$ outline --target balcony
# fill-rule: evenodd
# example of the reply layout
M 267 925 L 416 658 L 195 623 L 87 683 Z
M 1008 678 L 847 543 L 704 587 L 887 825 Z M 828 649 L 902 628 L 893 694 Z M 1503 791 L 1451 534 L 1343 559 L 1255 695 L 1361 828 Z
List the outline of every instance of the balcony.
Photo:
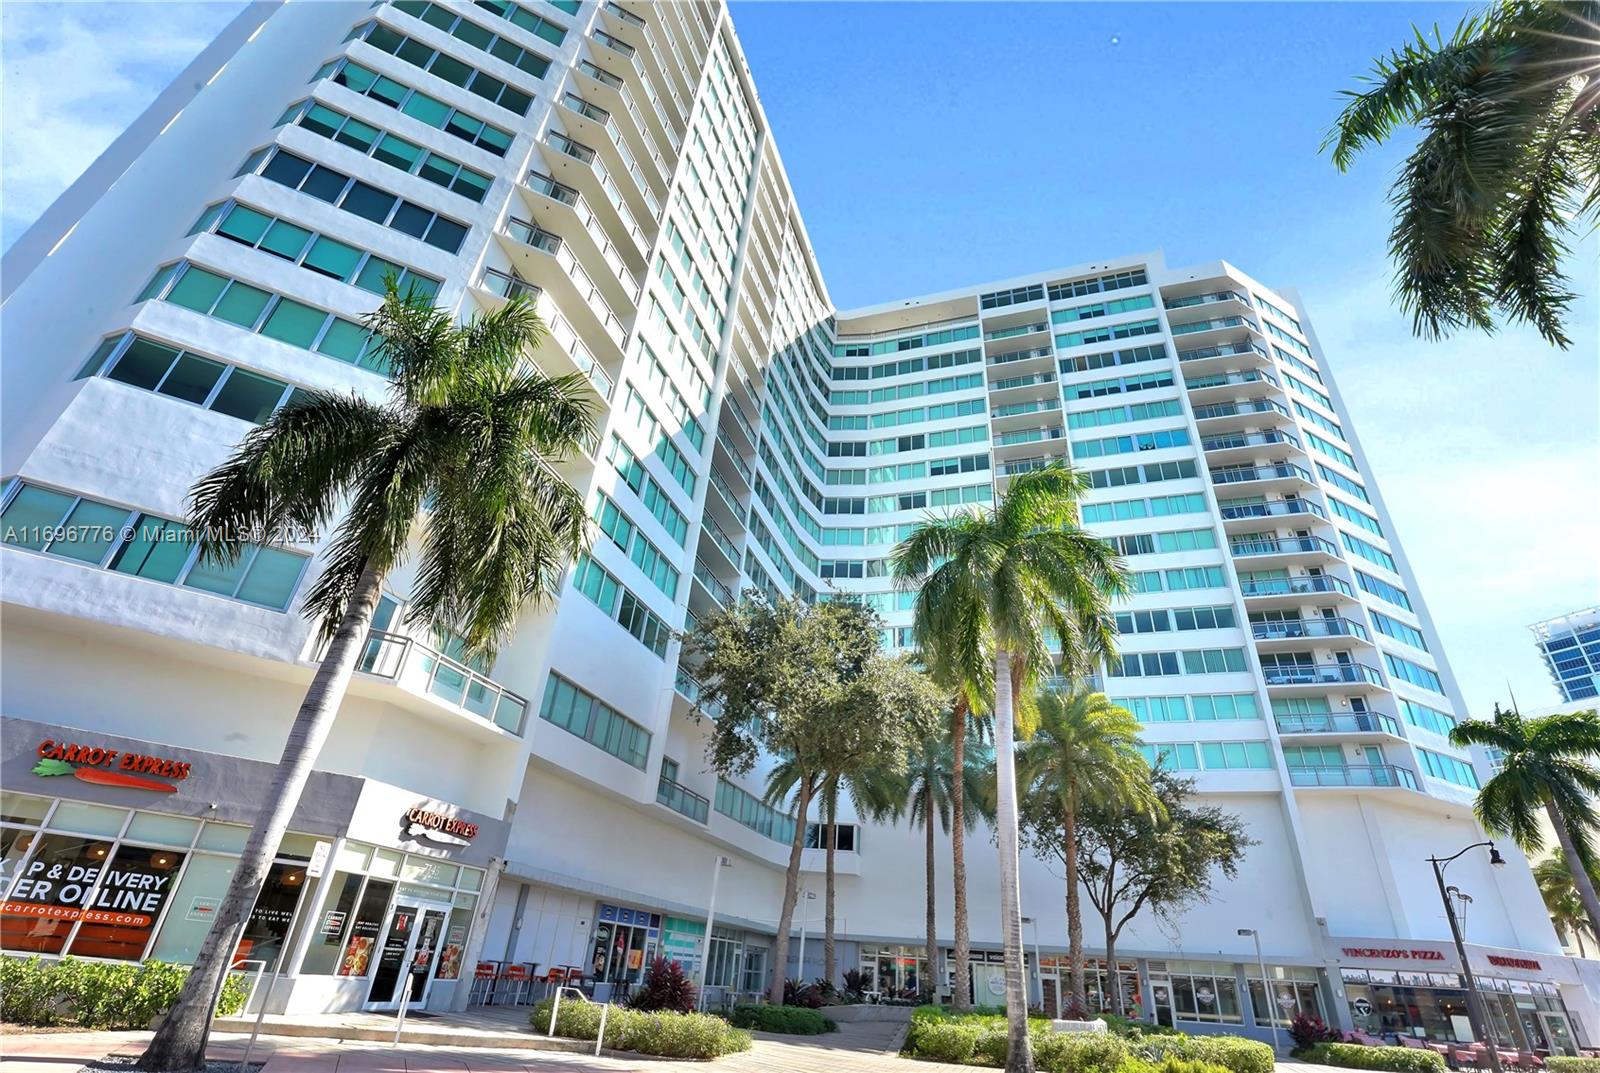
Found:
M 730 565 L 737 569 L 741 561 L 735 543 L 715 521 L 709 517 L 702 517 L 702 532 L 710 538 L 712 544 L 725 556 Z
M 1171 326 L 1171 335 L 1180 336 L 1216 330 L 1247 328 L 1258 332 L 1261 330 L 1258 322 L 1250 318 L 1241 316 L 1229 316 Z
M 1350 684 L 1381 686 L 1383 682 L 1378 671 L 1363 664 L 1353 663 L 1336 663 L 1332 664 L 1308 664 L 1264 666 L 1262 673 L 1267 686 L 1320 686 Z
M 1253 308 L 1253 305 L 1248 296 L 1236 291 L 1224 290 L 1222 291 L 1164 300 L 1164 309 L 1171 310 L 1189 308 L 1197 306 L 1226 302 L 1234 302 Z
M 511 217 L 499 233 L 509 241 L 507 248 L 522 276 L 534 278 L 571 315 L 576 312 L 573 307 L 580 304 L 596 326 L 614 343 L 620 352 L 626 348 L 627 333 L 621 318 L 616 315 L 601 288 L 579 262 L 568 245 L 558 235 L 530 222 Z
M 983 332 L 984 341 L 994 341 L 1048 331 L 1051 326 L 1045 321 L 1038 322 L 997 329 Z
M 995 463 L 994 468 L 995 474 L 1000 477 L 1017 475 L 1043 469 L 1050 465 L 1064 460 L 1062 456 L 1056 455 L 1046 455 Z
M 1261 421 L 1259 415 L 1275 414 L 1286 419 L 1290 417 L 1289 411 L 1281 404 L 1267 398 L 1256 398 L 1245 401 L 1230 401 L 1194 406 L 1195 421 L 1227 421 L 1230 425 L 1236 421 L 1242 425 L 1259 425 Z
M 612 377 L 588 351 L 566 320 L 558 314 L 548 316 L 548 339 L 558 345 L 565 353 L 579 372 L 586 376 L 604 400 L 609 401 L 614 387 Z
M 730 588 L 716 577 L 705 563 L 697 558 L 693 574 L 694 578 L 703 586 L 711 597 L 724 608 L 732 608 L 736 602 L 734 594 Z
M 1402 737 L 1398 722 L 1389 715 L 1371 711 L 1347 714 L 1321 714 L 1277 715 L 1275 721 L 1280 735 L 1289 736 L 1314 735 L 1387 735 L 1393 737 Z
M 614 151 L 622 169 L 631 179 L 635 196 L 651 218 L 660 216 L 661 205 L 642 166 L 629 148 L 620 127 L 607 110 L 591 103 L 575 93 L 568 92 L 562 99 L 563 106 L 576 117 L 567 120 L 578 134 L 590 137 L 597 142 L 608 143 Z
M 1301 441 L 1293 435 L 1278 429 L 1270 429 L 1262 432 L 1231 432 L 1202 438 L 1201 445 L 1203 450 L 1212 454 L 1219 454 L 1223 452 L 1238 452 L 1247 458 L 1251 457 L 1253 448 L 1285 445 L 1303 451 Z M 1219 458 L 1218 462 L 1226 460 Z
M 693 705 L 699 705 L 702 692 L 701 682 L 680 665 L 676 671 L 674 685 L 676 693 L 682 696 Z M 702 709 L 708 715 L 714 718 L 720 714 L 720 706 L 712 702 Z M 692 616 L 686 620 L 686 630 L 692 630 L 696 624 Z
M 1269 358 L 1267 350 L 1263 347 L 1252 342 L 1228 343 L 1211 346 L 1178 351 L 1178 359 L 1180 363 L 1227 357 L 1253 354 L 1265 359 Z
M 1232 520 L 1301 515 L 1307 514 L 1326 520 L 1326 513 L 1316 504 L 1304 499 L 1295 498 L 1271 502 L 1249 503 L 1231 503 L 1226 500 L 1219 502 L 1219 511 L 1225 521 Z
M 550 130 L 539 144 L 543 155 L 558 180 L 587 184 L 590 191 L 598 195 L 596 200 L 610 211 L 610 219 L 601 218 L 608 226 L 608 233 L 620 233 L 636 244 L 641 254 L 649 249 L 649 242 L 611 174 L 594 149 L 569 137 L 558 130 Z
M 1209 389 L 1226 388 L 1255 383 L 1268 383 L 1281 388 L 1281 383 L 1276 376 L 1262 370 L 1250 369 L 1249 370 L 1228 372 L 1185 379 L 1184 384 L 1187 391 L 1194 392 Z
M 1065 430 L 1059 426 L 1041 426 L 1001 433 L 994 438 L 994 444 L 996 448 L 1016 446 L 1064 438 Z
M 1033 360 L 1048 359 L 1054 359 L 1054 347 L 1044 346 L 1035 348 L 1013 351 L 989 356 L 986 361 L 991 365 L 1000 365 Z
M 512 274 L 486 267 L 479 276 L 478 287 L 504 299 L 520 297 L 535 303 L 542 292 L 540 288 Z
M 1235 558 L 1292 555 L 1296 556 L 1309 554 L 1335 559 L 1341 558 L 1336 546 L 1326 539 L 1315 536 L 1295 536 L 1251 539 L 1230 541 L 1230 552 Z
M 1048 372 L 989 381 L 988 388 L 991 392 L 995 392 L 1034 387 L 1056 383 L 1058 379 L 1056 372 Z
M 1256 622 L 1251 624 L 1252 634 L 1255 640 L 1262 641 L 1294 640 L 1310 638 L 1351 637 L 1363 640 L 1369 640 L 1369 634 L 1364 626 L 1352 620 L 1338 617 L 1332 618 L 1318 618 Z
M 367 641 L 356 667 L 358 672 L 391 681 L 411 693 L 436 699 L 460 711 L 485 720 L 502 729 L 519 736 L 523 733 L 528 704 L 524 698 L 506 689 L 480 673 L 409 636 L 375 629 L 369 631 Z
M 1383 788 L 1399 788 L 1421 790 L 1416 775 L 1410 769 L 1388 764 L 1375 764 L 1334 767 L 1289 768 L 1291 786 L 1300 787 Z
M 1254 482 L 1299 482 L 1311 487 L 1313 483 L 1310 473 L 1300 466 L 1288 463 L 1276 463 L 1272 465 L 1232 467 L 1210 470 L 1210 477 L 1214 484 L 1221 485 Z
M 657 802 L 703 825 L 708 822 L 710 803 L 708 799 L 663 774 L 660 778 L 656 798 Z
M 1061 401 L 1059 397 L 1051 399 L 1036 400 L 994 407 L 990 410 L 992 418 L 999 419 L 1061 410 Z
M 1247 598 L 1296 598 L 1315 594 L 1334 593 L 1353 598 L 1353 592 L 1350 586 L 1341 579 L 1330 575 L 1314 575 L 1301 577 L 1241 580 L 1241 594 Z

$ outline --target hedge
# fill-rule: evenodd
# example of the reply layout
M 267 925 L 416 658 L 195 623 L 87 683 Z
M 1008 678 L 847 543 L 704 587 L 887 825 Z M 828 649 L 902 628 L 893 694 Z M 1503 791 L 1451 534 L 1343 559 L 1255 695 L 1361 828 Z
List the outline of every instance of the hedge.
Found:
M 740 1004 L 733 1007 L 728 1020 L 738 1028 L 778 1033 L 804 1035 L 814 1035 L 837 1031 L 837 1025 L 831 1020 L 815 1010 L 803 1007 L 750 1004 Z
M 647 1012 L 612 1006 L 606 1017 L 604 1046 L 609 1049 L 670 1058 L 711 1058 L 749 1049 L 752 1043 L 749 1033 L 733 1027 L 721 1018 L 700 1013 Z M 603 1006 L 575 999 L 561 1002 L 555 1035 L 582 1040 L 595 1040 L 598 1035 Z M 532 1007 L 531 1024 L 535 1032 L 542 1034 L 549 1029 L 552 1000 L 547 999 Z
M 1157 1035 L 1132 1042 L 1130 1046 L 1136 1055 L 1157 1063 L 1172 1058 L 1221 1066 L 1234 1073 L 1272 1073 L 1274 1066 L 1274 1051 L 1268 1044 L 1236 1036 L 1214 1035 L 1203 1036 L 1173 1035 Z
M 37 1027 L 72 1025 L 88 1029 L 144 1030 L 175 1004 L 190 967 L 154 960 L 140 964 L 5 956 L 0 958 L 0 1022 Z M 217 1009 L 225 1017 L 243 1008 L 249 989 L 242 977 L 229 974 Z
M 1446 1065 L 1443 1056 L 1431 1050 L 1398 1046 L 1376 1046 L 1331 1042 L 1316 1043 L 1305 1051 L 1303 1060 L 1312 1063 L 1358 1069 L 1389 1071 L 1393 1073 L 1445 1073 Z M 1594 1070 L 1583 1073 L 1595 1073 L 1600 1070 L 1600 1061 L 1596 1061 Z
M 904 1050 L 909 1056 L 951 1063 L 1004 1067 L 1008 1050 L 1008 1033 L 1005 1018 L 988 1014 L 949 1015 L 919 1011 L 914 1015 Z M 1053 1033 L 1047 1021 L 1037 1019 L 1030 1021 L 1030 1035 L 1036 1067 L 1043 1073 L 1123 1073 L 1130 1054 L 1122 1038 L 1110 1033 Z M 1125 1073 L 1151 1073 L 1151 1070 L 1133 1070 Z M 1202 1073 L 1198 1071 L 1178 1071 L 1178 1073 Z
M 1600 1058 L 1565 1056 L 1557 1056 L 1553 1055 L 1545 1058 L 1545 1065 L 1548 1073 L 1600 1073 Z

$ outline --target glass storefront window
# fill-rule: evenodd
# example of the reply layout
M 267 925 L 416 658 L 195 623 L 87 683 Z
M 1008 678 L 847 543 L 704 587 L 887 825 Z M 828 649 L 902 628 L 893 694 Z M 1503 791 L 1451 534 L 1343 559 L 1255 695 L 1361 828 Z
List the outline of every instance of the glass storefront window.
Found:
M 174 881 L 186 856 L 184 852 L 123 844 L 100 870 L 99 883 L 81 913 L 82 920 L 67 952 L 73 956 L 135 961 L 141 960 L 173 891 Z
M 290 832 L 284 835 L 276 854 L 277 858 L 288 860 L 309 861 L 316 845 L 320 841 L 329 841 L 312 835 L 300 834 Z
M 51 828 L 81 833 L 114 837 L 120 833 L 128 814 L 127 809 L 116 809 L 62 800 L 52 816 Z
M 656 956 L 660 936 L 661 918 L 659 914 L 608 905 L 600 905 L 600 920 L 595 926 L 590 965 L 595 980 L 610 983 L 637 983 L 642 977 L 645 966 Z
M 395 886 L 392 882 L 369 878 L 353 920 L 350 924 L 336 974 L 342 976 L 365 976 L 371 967 L 374 950 L 384 922 L 385 913 Z
M 1174 962 L 1170 965 L 1174 1015 L 1180 1020 L 1222 1023 L 1242 1023 L 1243 1018 L 1238 1001 L 1237 986 L 1231 965 L 1199 963 L 1190 965 Z
M 470 931 L 472 915 L 476 899 L 472 899 L 472 905 L 463 906 L 459 904 L 452 909 L 446 927 L 446 932 L 439 953 L 434 975 L 436 979 L 454 980 L 459 978 L 467 940 Z
M 305 883 L 305 866 L 299 862 L 278 862 L 270 870 L 236 948 L 235 959 L 264 963 L 264 972 L 273 971 L 284 949 L 284 942 L 293 920 Z
M 1318 983 L 1291 979 L 1276 979 L 1269 982 L 1270 991 L 1264 994 L 1261 979 L 1249 979 L 1251 1006 L 1258 1024 L 1274 1022 L 1281 1027 L 1288 1027 L 1294 1019 L 1302 1014 L 1327 1021 L 1320 996 Z
M 462 866 L 459 884 L 460 889 L 477 892 L 481 890 L 483 881 L 484 872 L 480 869 Z
M 370 870 L 371 874 L 392 878 L 399 875 L 401 862 L 404 855 L 398 852 L 384 849 L 376 849 L 373 854 Z
M 194 854 L 173 896 L 173 906 L 163 924 L 150 956 L 159 960 L 183 963 L 192 962 L 211 924 L 237 864 L 237 859 L 206 854 Z
M 345 938 L 352 924 L 351 916 L 355 909 L 364 879 L 362 875 L 341 871 L 334 875 L 301 965 L 301 973 L 330 976 L 338 966 Z
M 93 887 L 113 848 L 109 841 L 64 833 L 42 835 L 36 840 L 35 851 L 15 879 L 0 916 L 0 949 L 51 954 L 60 953 L 92 892 Z
M 200 826 L 200 821 L 142 812 L 135 814 L 129 825 L 126 837 L 136 841 L 187 848 L 191 845 Z
M 249 833 L 249 826 L 206 822 L 195 848 L 201 849 L 237 853 L 242 852 Z
M 365 873 L 374 847 L 367 844 L 346 839 L 338 848 L 334 856 L 334 867 L 340 870 L 357 873 Z
M 26 824 L 37 824 L 42 822 L 49 809 L 51 803 L 50 799 L 8 791 L 0 792 L 0 820 Z
M 459 870 L 458 866 L 445 861 L 414 855 L 406 855 L 401 871 L 401 879 L 433 885 L 451 887 L 455 885 Z
M 1443 1041 L 1471 1042 L 1472 1036 L 1466 1005 L 1466 991 L 1389 985 L 1376 983 L 1366 985 L 1347 983 L 1345 989 L 1353 1023 L 1359 1030 L 1375 1035 L 1397 1034 Z
M 36 832 L 12 828 L 0 828 L 0 896 L 4 895 L 9 887 L 12 877 L 16 874 L 22 859 L 31 848 L 37 836 Z

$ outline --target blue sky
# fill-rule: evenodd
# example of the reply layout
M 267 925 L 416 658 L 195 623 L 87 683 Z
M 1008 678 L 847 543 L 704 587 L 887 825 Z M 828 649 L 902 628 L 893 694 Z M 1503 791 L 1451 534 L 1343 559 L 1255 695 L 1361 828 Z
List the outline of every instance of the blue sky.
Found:
M 1470 705 L 1482 713 L 1511 686 L 1525 708 L 1556 701 L 1525 624 L 1600 600 L 1600 371 L 1594 239 L 1574 254 L 1576 346 L 1560 353 L 1524 329 L 1423 344 L 1389 303 L 1387 186 L 1407 143 L 1371 154 L 1341 176 L 1317 150 L 1344 88 L 1416 24 L 1452 26 L 1467 7 L 1453 4 L 981 4 L 737 2 L 732 11 L 834 301 L 847 308 L 1071 263 L 1162 248 L 1173 265 L 1225 257 L 1269 284 L 1301 289 Z M 0 5 L 0 57 L 3 61 L 3 238 L 7 245 L 238 10 L 238 3 L 11 3 Z M 96 71 L 96 79 L 61 79 L 63 70 Z

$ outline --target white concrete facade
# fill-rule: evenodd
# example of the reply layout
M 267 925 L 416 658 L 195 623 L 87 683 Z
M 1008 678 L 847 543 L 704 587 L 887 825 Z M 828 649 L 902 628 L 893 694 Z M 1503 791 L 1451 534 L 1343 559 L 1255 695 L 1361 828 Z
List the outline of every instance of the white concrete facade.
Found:
M 725 782 L 707 769 L 692 680 L 670 633 L 740 589 L 860 593 L 886 617 L 888 646 L 902 643 L 910 612 L 884 575 L 886 554 L 926 510 L 991 501 L 1012 473 L 1058 458 L 1098 475 L 1086 518 L 1123 546 L 1140 585 L 1105 689 L 1147 720 L 1147 742 L 1195 778 L 1199 793 L 1245 818 L 1255 841 L 1239 878 L 1175 922 L 1139 919 L 1119 941 L 1119 958 L 1138 968 L 1142 1007 L 1206 1027 L 1266 1033 L 1245 998 L 1258 928 L 1276 993 L 1304 982 L 1316 996 L 1294 1000 L 1348 1026 L 1354 1006 L 1418 984 L 1363 974 L 1458 969 L 1427 859 L 1482 839 L 1469 808 L 1482 764 L 1443 736 L 1466 708 L 1322 350 L 1299 299 L 1222 261 L 1176 269 L 1151 252 L 850 311 L 833 308 L 725 7 L 715 3 L 401 3 L 252 4 L 5 256 L 4 351 L 4 715 L 88 738 L 105 734 L 256 762 L 272 762 L 316 655 L 312 628 L 297 611 L 319 546 L 311 539 L 227 596 L 185 564 L 143 564 L 120 534 L 100 548 L 48 530 L 93 516 L 136 532 L 184 514 L 187 489 L 243 436 L 273 389 L 386 390 L 345 327 L 376 306 L 377 258 L 436 287 L 437 301 L 467 316 L 517 290 L 536 295 L 553 334 L 533 357 L 550 371 L 588 374 L 602 421 L 596 445 L 567 468 L 607 528 L 551 609 L 532 611 L 491 668 L 468 668 L 435 651 L 448 643 L 382 623 L 319 767 L 331 774 L 380 780 L 450 813 L 507 821 L 478 835 L 488 877 L 410 891 L 421 920 L 437 902 L 465 914 L 442 925 L 434 963 L 488 961 L 578 967 L 625 979 L 650 948 L 700 961 L 714 862 L 723 854 L 710 972 L 719 991 L 757 991 L 777 911 L 790 818 L 757 808 L 761 774 Z M 359 809 L 333 838 L 334 867 L 300 893 L 276 1004 L 295 1010 L 395 1003 L 367 988 L 365 961 L 340 974 L 362 906 L 339 902 L 341 874 L 379 890 L 387 852 L 450 861 L 452 850 Z M 1558 984 L 1587 1039 L 1600 1028 L 1520 856 L 1504 845 L 1511 867 L 1493 872 L 1476 852 L 1452 865 L 1450 881 L 1469 893 L 1472 968 L 1504 981 L 1510 1022 L 1559 1010 Z M 841 966 L 875 971 L 922 943 L 922 837 L 904 827 L 868 826 L 840 859 Z M 999 942 L 992 850 L 981 832 L 969 841 L 971 927 L 980 952 Z M 1030 860 L 1022 898 L 1047 956 L 1064 948 L 1061 879 Z M 47 817 L 16 808 L 6 862 L 22 868 Z M 951 942 L 948 840 L 939 836 L 939 944 Z M 5 790 L 55 802 L 86 791 L 38 778 Z M 83 801 L 162 812 L 137 790 L 109 790 Z M 1234 996 L 1182 1017 L 1203 975 Z M 464 1005 L 467 987 L 439 985 L 428 1005 Z M 381 905 L 370 937 L 380 952 L 396 930 Z M 574 695 L 605 705 L 572 725 Z M 820 974 L 820 943 L 807 944 L 804 976 Z M 808 851 L 807 887 L 821 896 L 820 865 Z

